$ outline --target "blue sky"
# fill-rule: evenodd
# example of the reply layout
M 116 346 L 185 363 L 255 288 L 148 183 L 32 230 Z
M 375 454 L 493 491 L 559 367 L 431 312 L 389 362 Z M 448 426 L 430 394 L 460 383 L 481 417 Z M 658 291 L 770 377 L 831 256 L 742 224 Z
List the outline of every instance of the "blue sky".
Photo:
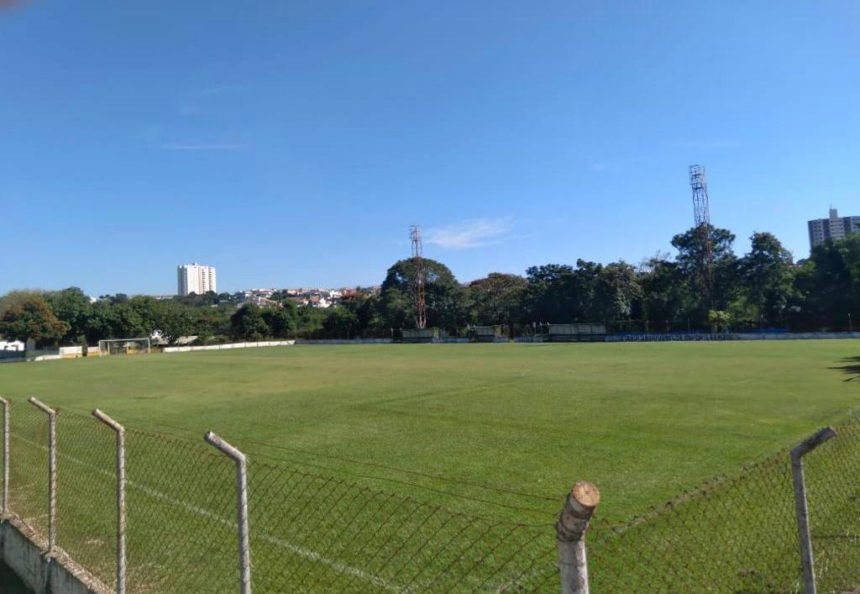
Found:
M 853 0 L 609 1 L 604 2 L 475 0 L 469 2 L 365 1 L 292 2 L 31 0 L 0 12 L 0 213 L 4 248 L 0 253 L 0 288 L 82 286 L 89 294 L 175 292 L 175 265 L 198 260 L 218 267 L 221 290 L 266 286 L 378 284 L 390 264 L 409 253 L 409 224 L 421 223 L 427 238 L 425 254 L 447 263 L 462 281 L 496 271 L 521 273 L 531 264 L 624 259 L 634 263 L 669 247 L 670 236 L 691 226 L 692 207 L 686 174 L 691 162 L 707 166 L 714 223 L 734 230 L 742 253 L 753 230 L 773 231 L 799 258 L 808 255 L 806 219 L 824 217 L 831 202 L 845 214 L 860 215 L 860 4 Z

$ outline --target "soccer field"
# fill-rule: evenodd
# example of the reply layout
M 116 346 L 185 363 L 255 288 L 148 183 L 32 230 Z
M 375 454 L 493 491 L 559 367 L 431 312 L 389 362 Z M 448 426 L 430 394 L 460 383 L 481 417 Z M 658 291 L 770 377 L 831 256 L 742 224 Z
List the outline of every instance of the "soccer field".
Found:
M 469 511 L 486 513 L 487 501 L 502 505 L 491 510 L 512 519 L 543 521 L 557 513 L 562 496 L 575 480 L 592 480 L 602 491 L 601 517 L 625 519 L 717 474 L 730 474 L 805 437 L 819 427 L 851 418 L 857 409 L 860 383 L 846 381 L 857 375 L 860 346 L 852 340 L 743 343 L 408 345 L 317 346 L 125 357 L 0 366 L 0 392 L 22 407 L 26 396 L 35 395 L 53 407 L 85 413 L 98 407 L 128 426 L 196 438 L 211 429 L 253 456 L 273 457 L 329 475 Z

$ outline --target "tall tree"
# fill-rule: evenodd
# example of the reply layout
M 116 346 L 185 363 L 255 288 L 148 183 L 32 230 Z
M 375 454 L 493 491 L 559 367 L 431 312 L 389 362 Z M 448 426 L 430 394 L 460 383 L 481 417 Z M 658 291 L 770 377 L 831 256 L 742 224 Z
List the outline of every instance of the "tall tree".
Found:
M 2 317 L 9 308 L 23 303 L 34 297 L 44 297 L 44 292 L 39 290 L 22 289 L 24 290 L 12 290 L 0 297 L 0 317 Z
M 522 304 L 525 293 L 528 287 L 528 280 L 518 275 L 499 273 L 491 273 L 486 278 L 475 280 L 468 285 L 467 292 L 467 300 L 469 313 L 472 322 L 477 324 L 498 325 L 511 325 L 516 321 L 522 319 Z
M 593 319 L 597 321 L 613 321 L 630 319 L 635 304 L 641 297 L 641 288 L 638 281 L 636 269 L 625 262 L 611 263 L 601 268 L 594 296 L 595 308 Z
M 334 306 L 327 310 L 327 314 L 323 324 L 323 328 L 327 336 L 331 338 L 348 339 L 357 335 L 360 331 L 358 316 L 354 312 L 347 308 L 342 306 Z
M 32 296 L 8 308 L 0 319 L 0 334 L 7 338 L 25 342 L 32 338 L 38 347 L 57 344 L 67 332 L 69 328 L 68 324 L 57 319 L 46 300 L 39 296 Z
M 835 328 L 843 328 L 847 326 L 849 313 L 855 321 L 860 315 L 860 236 L 855 235 L 836 241 L 828 241 L 814 247 L 806 267 L 802 274 L 798 275 L 799 287 L 807 296 L 809 313 L 814 323 L 820 326 Z
M 794 284 L 793 261 L 791 253 L 783 247 L 779 240 L 772 234 L 755 232 L 751 237 L 751 250 L 739 262 L 739 270 L 742 289 L 745 298 L 755 309 L 757 319 L 770 326 L 782 324 L 785 320 L 788 305 L 794 293 Z
M 549 264 L 545 265 L 529 267 L 526 272 L 528 284 L 524 300 L 525 304 L 525 311 L 532 322 L 545 323 L 553 322 L 560 323 L 572 321 L 575 310 L 572 293 L 570 289 L 573 283 L 574 268 L 570 265 Z
M 234 338 L 240 340 L 253 342 L 262 340 L 268 336 L 269 332 L 269 328 L 259 307 L 253 304 L 247 304 L 236 311 L 231 318 L 231 333 Z
M 686 308 L 689 301 L 689 286 L 679 265 L 670 259 L 667 254 L 658 254 L 640 264 L 639 283 L 642 289 L 642 315 L 645 329 L 653 331 L 669 331 L 673 328 L 686 327 Z
M 172 345 L 179 337 L 192 335 L 195 328 L 195 319 L 191 308 L 175 300 L 169 299 L 168 300 L 156 301 L 153 308 L 153 332 L 157 332 Z
M 268 334 L 273 337 L 283 339 L 289 338 L 294 335 L 296 328 L 296 320 L 295 307 L 290 301 L 286 301 L 280 305 L 263 308 L 261 311 L 262 317 L 268 328 Z
M 69 328 L 65 335 L 60 339 L 62 344 L 74 344 L 85 340 L 88 325 L 93 313 L 92 305 L 88 296 L 78 287 L 71 287 L 60 291 L 45 293 L 45 299 L 50 305 L 52 310 L 59 320 L 65 322 Z
M 710 232 L 713 260 L 713 281 L 711 290 L 710 303 L 703 289 L 703 278 L 708 275 L 704 268 L 706 245 L 706 236 L 700 228 L 693 228 L 682 234 L 675 235 L 671 243 L 678 251 L 676 261 L 689 286 L 692 299 L 690 315 L 700 324 L 708 323 L 707 313 L 710 309 L 726 310 L 735 297 L 739 287 L 738 280 L 737 259 L 732 250 L 735 237 L 731 232 L 725 229 L 711 227 Z
M 424 259 L 427 315 L 428 327 L 438 326 L 454 332 L 464 322 L 463 290 L 452 273 L 443 263 L 430 259 Z M 396 263 L 389 269 L 381 288 L 380 306 L 386 323 L 391 328 L 410 328 L 415 326 L 416 312 L 414 297 L 417 285 L 415 260 L 411 258 Z

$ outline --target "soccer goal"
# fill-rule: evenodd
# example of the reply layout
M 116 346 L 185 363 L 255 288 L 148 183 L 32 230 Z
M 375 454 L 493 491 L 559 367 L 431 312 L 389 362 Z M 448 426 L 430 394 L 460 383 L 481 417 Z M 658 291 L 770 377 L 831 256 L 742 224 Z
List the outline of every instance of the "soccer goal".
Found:
M 126 339 L 116 339 L 100 340 L 98 344 L 99 348 L 99 356 L 104 356 L 121 354 L 130 355 L 145 353 L 150 353 L 150 338 L 128 338 Z

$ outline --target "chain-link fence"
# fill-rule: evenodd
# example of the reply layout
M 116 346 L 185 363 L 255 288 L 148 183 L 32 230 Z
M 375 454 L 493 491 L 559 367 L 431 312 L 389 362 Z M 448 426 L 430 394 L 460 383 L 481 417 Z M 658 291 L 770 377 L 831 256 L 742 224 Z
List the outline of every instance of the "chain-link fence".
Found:
M 420 498 L 383 491 L 258 456 L 248 458 L 246 483 L 238 484 L 237 462 L 208 443 L 128 428 L 124 432 L 124 532 L 119 530 L 117 433 L 97 419 L 63 410 L 56 415 L 56 555 L 73 559 L 109 591 L 176 593 L 241 591 L 240 525 L 248 518 L 251 585 L 256 592 L 301 592 L 436 591 L 557 592 L 559 588 L 559 554 L 554 517 L 538 523 L 519 523 L 461 512 Z M 789 592 L 803 589 L 797 517 L 788 452 L 681 496 L 643 517 L 617 526 L 595 521 L 587 534 L 590 579 L 593 592 Z M 804 458 L 809 513 L 819 592 L 845 592 L 860 587 L 860 421 L 838 428 L 839 435 Z M 47 550 L 50 537 L 50 414 L 18 400 L 10 407 L 9 510 L 44 538 L 38 544 Z M 242 486 L 247 494 L 247 516 L 242 515 Z M 126 571 L 117 571 L 124 558 Z
M 539 525 L 491 520 L 399 494 L 389 493 L 271 461 L 253 459 L 248 466 L 249 519 L 254 591 L 263 592 L 474 591 L 534 591 L 555 588 L 557 557 L 551 522 Z M 235 463 L 207 443 L 131 429 L 125 429 L 127 591 L 146 593 L 228 592 L 239 590 L 237 497 Z M 109 589 L 116 589 L 117 529 L 115 433 L 93 418 L 64 410 L 57 415 L 57 509 L 56 554 L 67 555 Z M 26 402 L 16 401 L 11 408 L 11 510 L 48 542 L 48 416 Z
M 591 582 L 597 592 L 803 592 L 796 507 L 789 452 L 785 451 L 734 476 L 716 479 L 701 488 L 678 497 L 647 515 L 619 525 L 594 523 L 588 536 Z M 819 592 L 849 592 L 860 587 L 860 422 L 856 419 L 839 428 L 837 437 L 822 445 L 804 459 L 810 522 Z

